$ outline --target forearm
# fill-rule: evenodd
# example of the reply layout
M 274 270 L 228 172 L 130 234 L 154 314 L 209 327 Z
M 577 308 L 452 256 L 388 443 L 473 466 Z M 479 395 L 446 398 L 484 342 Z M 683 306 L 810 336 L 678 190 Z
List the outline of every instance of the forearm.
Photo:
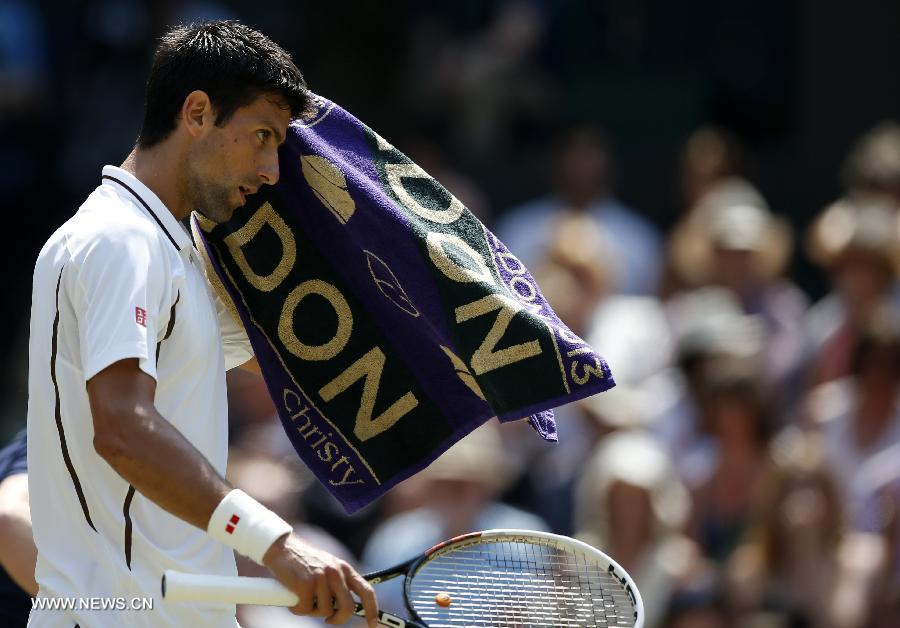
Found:
M 30 595 L 35 596 L 38 588 L 34 576 L 37 552 L 33 538 L 27 484 L 27 474 L 16 474 L 5 479 L 0 485 L 0 564 L 17 584 Z
M 106 368 L 88 382 L 88 393 L 94 425 L 94 447 L 98 454 L 142 495 L 173 515 L 209 533 L 212 538 L 259 562 L 268 548 L 277 538 L 290 532 L 290 525 L 241 491 L 235 491 L 192 444 L 158 412 L 154 404 L 156 381 L 139 369 L 136 360 L 122 360 Z
M 127 429 L 109 430 L 95 438 L 95 447 L 106 462 L 141 494 L 172 514 L 202 529 L 206 529 L 212 513 L 231 487 L 193 445 L 152 406 L 138 406 L 131 410 L 132 416 L 121 423 L 129 425 Z

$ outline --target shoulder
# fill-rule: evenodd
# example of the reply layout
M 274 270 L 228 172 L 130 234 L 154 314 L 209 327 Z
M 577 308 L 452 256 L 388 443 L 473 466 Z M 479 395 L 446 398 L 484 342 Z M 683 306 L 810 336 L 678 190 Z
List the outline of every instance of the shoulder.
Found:
M 67 244 L 73 254 L 99 246 L 117 248 L 142 245 L 152 247 L 158 247 L 160 243 L 160 233 L 156 225 L 130 200 L 123 198 L 111 185 L 101 185 L 89 196 L 72 219 L 67 224 Z
M 56 249 L 63 248 L 65 257 L 78 269 L 143 268 L 168 268 L 170 264 L 167 253 L 167 243 L 159 229 L 145 213 L 131 201 L 122 197 L 109 185 L 101 185 L 88 197 L 78 210 L 54 235 L 45 247 L 44 255 Z

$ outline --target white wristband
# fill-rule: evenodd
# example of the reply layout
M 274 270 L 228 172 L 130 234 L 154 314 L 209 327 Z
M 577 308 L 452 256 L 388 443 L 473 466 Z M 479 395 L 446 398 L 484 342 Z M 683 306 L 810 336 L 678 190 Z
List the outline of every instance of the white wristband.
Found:
M 239 489 L 233 489 L 219 504 L 211 516 L 207 530 L 210 536 L 260 564 L 265 553 L 278 538 L 292 531 L 292 527 L 276 514 Z

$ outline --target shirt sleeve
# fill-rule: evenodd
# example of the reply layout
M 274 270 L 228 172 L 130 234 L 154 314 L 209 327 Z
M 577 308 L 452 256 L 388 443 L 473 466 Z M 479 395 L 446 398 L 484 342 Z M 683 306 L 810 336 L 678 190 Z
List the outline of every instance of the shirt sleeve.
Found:
M 255 357 L 247 334 L 243 326 L 236 321 L 234 315 L 228 308 L 215 290 L 210 290 L 213 296 L 222 342 L 226 371 L 245 363 Z
M 167 322 L 169 308 L 167 302 L 172 282 L 166 280 L 165 256 L 159 251 L 159 243 L 153 235 L 136 227 L 111 234 L 100 234 L 78 255 L 72 257 L 76 263 L 77 283 L 73 303 L 78 324 L 80 346 L 84 376 L 86 381 L 108 366 L 122 359 L 137 358 L 141 369 L 152 377 L 157 378 L 155 349 L 160 332 Z

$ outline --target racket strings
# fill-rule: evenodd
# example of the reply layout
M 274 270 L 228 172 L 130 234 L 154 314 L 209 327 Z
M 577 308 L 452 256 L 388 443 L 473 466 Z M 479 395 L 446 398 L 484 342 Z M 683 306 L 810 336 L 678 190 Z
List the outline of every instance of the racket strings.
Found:
M 492 540 L 449 549 L 426 563 L 412 576 L 408 595 L 411 606 L 429 626 L 482 626 L 487 627 L 562 626 L 633 626 L 635 606 L 630 595 L 616 577 L 588 555 L 547 544 L 542 545 L 529 542 Z M 448 608 L 435 605 L 435 595 L 447 593 L 452 601 Z

